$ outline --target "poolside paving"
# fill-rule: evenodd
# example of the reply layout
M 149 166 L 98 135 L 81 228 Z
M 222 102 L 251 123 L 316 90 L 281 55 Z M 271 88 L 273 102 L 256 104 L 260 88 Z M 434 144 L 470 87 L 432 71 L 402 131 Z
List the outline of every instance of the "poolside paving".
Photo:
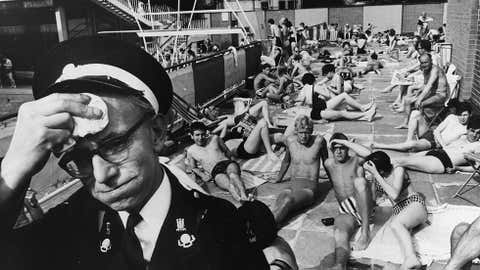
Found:
M 330 265 L 332 260 L 332 251 L 334 247 L 333 228 L 322 223 L 321 219 L 338 215 L 338 204 L 335 198 L 331 185 L 327 179 L 320 179 L 321 189 L 325 193 L 315 204 L 303 212 L 294 214 L 278 233 L 293 247 L 300 269 L 314 268 L 319 269 L 326 269 L 325 265 Z M 341 121 L 315 125 L 315 130 L 322 133 L 329 132 L 342 132 L 362 143 L 376 142 L 389 143 L 399 142 L 405 140 L 406 130 L 400 130 L 393 128 L 402 122 L 404 115 L 391 112 L 387 105 L 395 100 L 396 90 L 386 94 L 380 93 L 390 82 L 392 71 L 405 65 L 403 63 L 399 65 L 389 65 L 383 70 L 381 75 L 369 74 L 355 81 L 365 87 L 357 98 L 360 102 L 365 103 L 373 96 L 377 104 L 378 112 L 382 117 L 377 119 L 373 122 Z M 432 175 L 416 172 L 409 172 L 414 188 L 427 196 L 427 205 L 436 206 L 447 203 L 451 204 L 470 205 L 467 201 L 451 197 L 468 175 L 463 174 L 443 175 Z M 0 89 L 1 114 L 7 114 L 16 110 L 20 103 L 31 100 L 31 89 L 21 87 L 23 89 Z M 286 184 L 276 184 L 266 183 L 257 188 L 258 199 L 270 206 L 274 204 L 276 196 L 282 191 Z M 349 269 L 398 269 L 398 265 L 376 260 L 362 259 L 357 261 L 351 261 Z M 480 204 L 480 197 L 477 190 L 464 196 L 469 200 Z M 227 193 L 221 192 L 214 186 L 209 186 L 212 192 L 224 198 L 231 200 Z M 407 156 L 411 154 L 392 151 L 386 151 L 393 157 Z M 435 262 L 427 269 L 442 269 L 442 262 Z M 3 128 L 13 128 L 15 123 L 9 123 Z M 316 65 L 316 69 L 322 65 Z
M 279 232 L 279 235 L 285 238 L 293 248 L 300 269 L 314 268 L 319 269 L 326 269 L 325 265 L 329 265 L 331 261 L 331 254 L 334 247 L 333 229 L 322 224 L 321 219 L 338 215 L 338 205 L 327 180 L 321 178 L 322 188 L 327 194 L 302 214 L 295 214 Z M 382 71 L 382 75 L 368 74 L 362 78 L 356 79 L 356 83 L 362 84 L 365 88 L 357 98 L 362 103 L 368 102 L 370 96 L 374 96 L 378 109 L 378 113 L 383 116 L 373 122 L 347 121 L 332 122 L 315 127 L 316 131 L 332 130 L 336 132 L 344 132 L 349 136 L 355 138 L 361 143 L 367 143 L 372 141 L 386 143 L 393 143 L 405 140 L 406 130 L 400 130 L 393 128 L 402 122 L 406 115 L 391 112 L 387 105 L 394 101 L 397 89 L 388 94 L 380 93 L 390 82 L 392 71 L 406 65 L 402 63 L 398 65 L 389 65 Z M 425 195 L 428 206 L 439 206 L 446 203 L 465 205 L 471 205 L 467 201 L 451 197 L 468 175 L 464 174 L 433 175 L 417 172 L 409 172 L 414 188 Z M 363 259 L 349 263 L 351 269 L 398 269 L 399 265 L 376 260 Z M 258 188 L 258 198 L 271 207 L 274 202 L 274 197 L 283 189 L 276 184 L 266 183 Z M 480 204 L 480 197 L 477 190 L 464 196 L 470 200 Z M 412 155 L 409 153 L 402 153 L 394 151 L 387 151 L 393 158 L 403 156 Z M 435 262 L 427 269 L 442 269 L 444 262 Z M 329 125 L 328 129 L 323 126 Z

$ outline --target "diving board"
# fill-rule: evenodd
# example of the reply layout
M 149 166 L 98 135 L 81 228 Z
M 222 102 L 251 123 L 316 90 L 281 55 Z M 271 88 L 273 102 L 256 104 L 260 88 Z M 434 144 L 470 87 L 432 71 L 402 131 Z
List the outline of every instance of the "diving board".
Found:
M 155 37 L 183 35 L 191 36 L 196 35 L 213 35 L 236 34 L 242 34 L 243 32 L 241 28 L 235 27 L 233 28 L 214 28 L 192 29 L 179 29 L 181 30 L 168 29 L 160 30 L 162 29 L 137 30 L 115 31 L 100 31 L 99 34 L 108 34 L 129 33 L 136 33 L 140 37 Z

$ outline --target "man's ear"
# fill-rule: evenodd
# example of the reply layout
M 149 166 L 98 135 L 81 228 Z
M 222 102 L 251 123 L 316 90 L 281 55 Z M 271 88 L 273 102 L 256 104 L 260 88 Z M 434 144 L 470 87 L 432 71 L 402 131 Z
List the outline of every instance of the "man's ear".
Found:
M 167 137 L 167 132 L 168 118 L 165 116 L 161 115 L 157 115 L 151 120 L 152 122 L 151 128 L 154 150 L 156 154 L 160 154 L 164 147 L 164 144 Z

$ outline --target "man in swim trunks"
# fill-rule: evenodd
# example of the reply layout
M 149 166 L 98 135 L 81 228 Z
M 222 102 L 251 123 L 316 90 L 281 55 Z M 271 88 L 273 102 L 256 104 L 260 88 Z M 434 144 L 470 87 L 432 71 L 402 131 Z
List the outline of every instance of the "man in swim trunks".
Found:
M 360 237 L 355 244 L 354 249 L 361 250 L 366 249 L 370 241 L 369 220 L 373 212 L 373 202 L 371 189 L 369 183 L 365 180 L 363 167 L 361 165 L 362 160 L 359 156 L 368 156 L 371 151 L 363 146 L 349 142 L 347 136 L 341 133 L 334 133 L 330 139 L 330 147 L 333 153 L 333 157 L 328 158 L 324 163 L 326 171 L 332 183 L 339 206 L 340 215 L 335 218 L 335 222 L 334 235 L 336 243 L 335 252 L 335 265 L 342 269 L 346 269 L 346 264 L 350 254 L 350 239 L 355 233 L 357 228 L 360 227 L 361 233 Z M 350 155 L 348 150 L 352 150 L 354 154 Z
M 407 93 L 405 97 L 405 107 L 406 117 L 404 123 L 397 128 L 408 128 L 408 123 L 412 118 L 418 120 L 418 124 L 425 130 L 429 122 L 433 120 L 436 114 L 440 112 L 443 109 L 445 101 L 449 94 L 449 88 L 444 71 L 438 66 L 432 64 L 432 55 L 425 53 L 419 57 L 420 69 L 423 73 L 424 80 L 424 84 L 420 91 Z M 412 111 L 412 104 L 419 112 L 413 113 Z M 437 126 L 440 122 L 432 123 L 433 126 Z M 441 117 L 437 117 L 436 120 L 441 121 Z M 418 134 L 423 135 L 423 132 Z
M 380 69 L 384 67 L 383 66 L 382 62 L 378 60 L 378 55 L 374 52 L 370 55 L 370 59 L 367 63 L 367 66 L 358 72 L 358 74 L 359 76 L 364 75 L 370 72 L 374 72 L 378 74 L 380 74 Z
M 391 144 L 377 143 L 375 142 L 371 144 L 372 148 L 393 150 L 402 151 L 420 151 L 435 148 L 442 148 L 459 139 L 463 135 L 467 134 L 467 128 L 466 128 L 470 118 L 472 109 L 470 104 L 467 102 L 460 102 L 456 108 L 457 115 L 451 114 L 445 118 L 445 120 L 441 122 L 439 126 L 434 129 L 428 129 L 423 135 L 418 137 L 418 140 L 414 138 L 416 133 L 416 119 L 412 119 L 409 125 L 406 142 Z
M 205 181 L 214 180 L 217 185 L 221 188 L 229 191 L 233 198 L 239 201 L 247 200 L 245 188 L 240 176 L 241 172 L 239 165 L 235 161 L 231 160 L 232 154 L 224 143 L 222 139 L 215 135 L 208 137 L 206 132 L 208 128 L 201 122 L 193 122 L 190 128 L 190 135 L 195 143 L 187 149 L 187 173 L 193 173 L 201 177 Z
M 309 117 L 301 114 L 295 121 L 294 128 L 294 134 L 287 136 L 284 141 L 287 148 L 285 157 L 282 162 L 280 171 L 277 178 L 274 183 L 289 181 L 289 186 L 279 194 L 272 210 L 277 224 L 281 224 L 290 213 L 304 208 L 314 203 L 320 193 L 318 186 L 319 171 L 321 159 L 325 160 L 328 155 L 325 139 L 321 135 L 312 136 L 313 128 L 313 123 Z M 285 177 L 289 168 L 289 176 Z
M 341 93 L 326 100 L 325 88 L 322 89 L 322 85 L 315 84 L 315 78 L 312 74 L 308 73 L 303 76 L 302 81 L 304 85 L 295 101 L 297 105 L 304 105 L 311 106 L 312 110 L 310 116 L 313 120 L 318 120 L 322 119 L 327 120 L 336 120 L 341 118 L 351 120 L 363 120 L 372 121 L 376 112 L 376 107 L 373 101 L 368 104 L 362 105 L 346 93 Z M 361 112 L 354 112 L 343 110 L 339 107 L 347 105 Z
M 259 156 L 261 151 L 264 150 L 267 152 L 269 158 L 274 161 L 278 161 L 278 157 L 276 155 L 273 151 L 271 141 L 274 138 L 269 133 L 268 125 L 265 119 L 258 120 L 254 117 L 250 115 L 245 113 L 234 118 L 235 125 L 237 126 L 232 129 L 241 136 L 243 140 L 239 145 L 236 150 L 236 154 L 238 158 L 245 159 L 250 159 L 255 158 Z
M 262 64 L 260 65 L 262 72 L 258 73 L 254 80 L 254 90 L 256 91 L 264 89 L 266 87 L 272 83 L 276 83 L 276 80 L 270 76 L 270 72 L 271 66 L 268 64 Z
M 396 166 L 401 166 L 410 169 L 430 173 L 451 173 L 457 170 L 462 171 L 470 171 L 470 166 L 466 166 L 468 163 L 464 156 L 465 153 L 480 153 L 480 123 L 477 121 L 470 121 L 467 127 L 467 135 L 460 138 L 442 149 L 436 149 L 425 152 L 418 153 L 417 155 L 397 158 L 394 162 Z

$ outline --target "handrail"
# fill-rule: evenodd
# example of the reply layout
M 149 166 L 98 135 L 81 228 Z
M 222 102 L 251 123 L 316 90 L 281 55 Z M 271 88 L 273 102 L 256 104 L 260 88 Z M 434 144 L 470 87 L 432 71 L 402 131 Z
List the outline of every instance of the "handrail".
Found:
M 208 59 L 220 56 L 222 56 L 226 53 L 230 51 L 229 49 L 224 49 L 224 50 L 204 56 L 185 62 L 174 65 L 165 69 L 168 73 L 169 72 L 176 70 L 181 67 L 190 65 L 197 62 L 201 62 Z M 260 43 L 260 41 L 254 41 L 249 44 L 241 46 L 238 47 L 237 50 L 243 48 L 253 47 L 255 45 Z
M 199 62 L 212 58 L 222 56 L 227 52 L 230 50 L 226 49 L 221 51 L 220 51 L 211 55 L 206 56 L 202 57 L 189 61 L 179 64 L 173 66 L 165 69 L 168 72 L 173 71 L 179 68 L 180 67 L 192 64 L 195 62 Z M 6 121 L 14 118 L 17 117 L 18 113 L 12 113 L 2 116 L 0 116 L 0 122 Z M 244 48 L 252 47 L 257 44 L 261 42 L 255 41 L 251 43 L 243 46 L 238 47 L 237 49 Z

